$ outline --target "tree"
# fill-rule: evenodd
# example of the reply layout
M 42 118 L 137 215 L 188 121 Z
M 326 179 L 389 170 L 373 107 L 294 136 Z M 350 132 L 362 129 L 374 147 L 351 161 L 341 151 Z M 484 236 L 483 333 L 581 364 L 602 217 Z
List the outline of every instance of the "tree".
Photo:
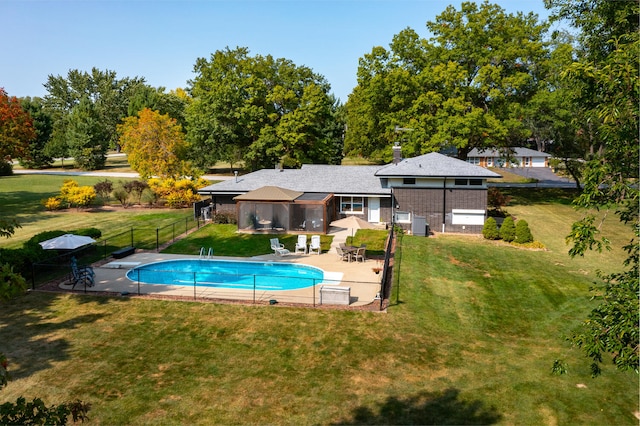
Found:
M 21 104 L 24 110 L 28 112 L 33 121 L 33 125 L 36 136 L 29 144 L 28 153 L 27 157 L 20 159 L 20 164 L 29 168 L 42 168 L 51 165 L 53 161 L 52 157 L 46 153 L 45 148 L 51 137 L 53 129 L 53 118 L 50 112 L 45 108 L 41 99 L 36 97 L 32 98 L 28 97 L 21 100 Z
M 485 221 L 482 231 L 483 237 L 490 240 L 498 240 L 500 237 L 496 221 L 493 217 L 488 217 Z
M 213 165 L 218 161 L 235 162 L 240 155 L 251 168 L 271 167 L 275 164 L 283 163 L 289 166 L 299 166 L 302 162 L 325 163 L 336 163 L 342 151 L 342 133 L 336 131 L 335 123 L 338 118 L 336 102 L 328 94 L 329 86 L 324 77 L 313 73 L 311 69 L 297 66 L 288 60 L 260 56 L 250 57 L 247 48 L 227 49 L 213 53 L 210 60 L 199 58 L 194 68 L 197 75 L 191 83 L 190 92 L 194 100 L 187 106 L 188 138 L 190 144 L 190 156 L 197 165 L 204 168 Z
M 90 73 L 77 70 L 69 70 L 67 77 L 49 75 L 47 81 L 44 85 L 48 92 L 44 99 L 45 106 L 51 110 L 54 117 L 54 128 L 52 138 L 53 148 L 51 152 L 65 152 L 64 146 L 69 140 L 69 154 L 87 157 L 90 161 L 81 160 L 79 165 L 84 168 L 92 168 L 104 163 L 104 157 L 101 161 L 94 156 L 104 156 L 108 148 L 115 148 L 117 141 L 116 125 L 127 115 L 130 99 L 140 85 L 144 85 L 144 79 L 138 77 L 119 79 L 114 71 L 102 71 L 94 67 Z
M 594 288 L 594 299 L 600 302 L 591 312 L 580 328 L 571 337 L 571 341 L 583 350 L 592 362 L 591 367 L 593 376 L 600 374 L 604 357 L 608 355 L 619 370 L 638 370 L 640 343 L 638 324 L 640 320 L 638 261 L 639 251 L 637 240 L 640 235 L 639 210 L 639 130 L 640 80 L 638 73 L 637 60 L 640 56 L 639 29 L 638 19 L 640 7 L 637 1 L 575 0 L 546 0 L 546 6 L 555 9 L 554 17 L 568 19 L 580 30 L 579 41 L 584 52 L 579 61 L 574 63 L 565 71 L 564 76 L 582 87 L 578 100 L 581 110 L 582 128 L 593 129 L 591 136 L 600 147 L 586 164 L 583 174 L 583 190 L 573 203 L 585 212 L 582 219 L 574 223 L 566 241 L 571 243 L 570 256 L 583 256 L 587 250 L 600 250 L 609 247 L 609 242 L 596 221 L 598 215 L 610 212 L 622 222 L 630 227 L 631 239 L 623 248 L 627 254 L 620 272 L 598 275 L 599 279 Z
M 475 3 L 464 2 L 459 11 L 450 6 L 433 21 L 427 22 L 427 29 L 433 36 L 430 40 L 421 39 L 414 30 L 407 28 L 394 37 L 389 50 L 377 46 L 359 62 L 358 84 L 346 105 L 348 131 L 345 138 L 346 153 L 370 156 L 386 161 L 390 158 L 392 143 L 402 141 L 404 155 L 413 155 L 456 147 L 459 158 L 466 159 L 466 154 L 473 148 L 514 146 L 530 135 L 523 120 L 526 104 L 537 91 L 545 70 L 541 66 L 549 51 L 542 37 L 548 26 L 537 23 L 537 14 L 506 14 L 501 7 L 484 2 L 479 8 Z M 414 129 L 409 133 L 398 134 L 397 127 Z
M 507 216 L 504 220 L 500 228 L 499 233 L 501 239 L 507 242 L 511 242 L 515 240 L 516 236 L 515 232 L 515 224 L 513 219 L 511 216 Z
M 136 116 L 139 112 L 145 108 L 157 111 L 161 114 L 166 114 L 173 119 L 184 128 L 186 127 L 185 110 L 190 100 L 187 94 L 182 90 L 180 92 L 174 91 L 165 94 L 165 87 L 156 88 L 146 85 L 139 85 L 134 88 L 133 93 L 129 100 L 128 111 L 128 116 Z
M 534 240 L 528 224 L 525 220 L 521 219 L 516 222 L 515 229 L 515 242 L 517 243 L 524 244 L 532 242 Z
M 135 117 L 129 117 L 118 127 L 120 145 L 127 154 L 130 165 L 144 180 L 154 176 L 159 176 L 163 178 L 176 178 L 191 174 L 190 165 L 185 161 L 187 147 L 181 127 L 176 121 L 167 114 L 162 115 L 158 112 L 145 108 Z
M 33 126 L 33 121 L 28 112 L 24 110 L 19 100 L 15 97 L 9 97 L 6 91 L 0 87 L 0 161 L 7 162 L 14 158 L 29 159 L 29 145 L 36 137 L 36 133 Z
M 104 129 L 100 123 L 98 115 L 93 104 L 85 97 L 73 109 L 67 117 L 67 124 L 65 136 L 70 155 L 74 157 L 76 166 L 84 170 L 95 170 L 103 167 L 106 161 L 106 154 L 108 147 L 105 139 L 106 135 L 102 132 Z

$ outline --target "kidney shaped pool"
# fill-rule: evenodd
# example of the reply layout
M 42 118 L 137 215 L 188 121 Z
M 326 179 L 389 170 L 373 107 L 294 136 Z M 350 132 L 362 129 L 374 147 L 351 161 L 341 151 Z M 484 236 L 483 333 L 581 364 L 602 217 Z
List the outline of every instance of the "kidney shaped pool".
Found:
M 158 285 L 203 286 L 229 289 L 292 290 L 309 287 L 321 282 L 324 277 L 324 270 L 308 265 L 290 263 L 247 261 L 231 261 L 214 259 L 181 259 L 156 262 L 139 266 L 128 271 L 126 275 L 129 280 L 142 283 Z

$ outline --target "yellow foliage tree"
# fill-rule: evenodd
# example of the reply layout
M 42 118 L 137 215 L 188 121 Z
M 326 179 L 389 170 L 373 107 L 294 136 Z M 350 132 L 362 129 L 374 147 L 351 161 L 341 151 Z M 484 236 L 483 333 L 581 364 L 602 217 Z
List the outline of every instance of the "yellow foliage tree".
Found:
M 187 145 L 180 125 L 167 114 L 163 115 L 156 111 L 145 108 L 139 112 L 137 117 L 127 117 L 122 124 L 118 126 L 119 140 L 123 150 L 128 154 L 128 159 L 131 166 L 144 180 L 156 176 L 163 178 L 176 178 L 194 174 L 185 158 Z

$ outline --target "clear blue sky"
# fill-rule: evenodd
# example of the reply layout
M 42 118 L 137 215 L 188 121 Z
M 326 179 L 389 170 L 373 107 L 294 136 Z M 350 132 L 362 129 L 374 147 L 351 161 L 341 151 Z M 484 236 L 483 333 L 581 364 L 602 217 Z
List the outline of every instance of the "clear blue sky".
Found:
M 169 90 L 187 86 L 187 80 L 194 78 L 193 67 L 198 57 L 210 58 L 211 53 L 226 48 L 247 47 L 252 56 L 257 54 L 289 59 L 298 66 L 305 65 L 324 76 L 332 86 L 332 92 L 345 103 L 355 84 L 358 60 L 375 46 L 387 47 L 395 34 L 408 27 L 414 28 L 421 37 L 428 38 L 425 23 L 432 20 L 450 4 L 459 9 L 461 1 L 415 0 L 289 0 L 272 1 L 226 0 L 135 0 L 125 1 L 103 0 L 0 0 L 0 38 L 2 45 L 0 52 L 0 87 L 4 87 L 10 96 L 44 96 L 46 92 L 43 86 L 49 75 L 66 76 L 69 69 L 89 71 L 94 67 L 116 71 L 118 78 L 140 76 L 154 87 L 163 86 Z M 549 16 L 541 0 L 493 0 L 509 13 L 534 11 L 543 20 Z

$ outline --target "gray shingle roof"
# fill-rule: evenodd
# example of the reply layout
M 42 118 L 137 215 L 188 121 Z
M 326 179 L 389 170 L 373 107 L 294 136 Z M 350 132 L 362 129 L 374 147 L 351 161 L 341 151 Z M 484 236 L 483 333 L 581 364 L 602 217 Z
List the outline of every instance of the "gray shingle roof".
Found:
M 302 169 L 263 169 L 246 175 L 238 176 L 237 181 L 232 179 L 211 185 L 199 190 L 200 193 L 220 193 L 239 194 L 254 190 L 264 186 L 275 186 L 301 192 L 362 194 L 390 194 L 390 189 L 382 188 L 380 180 L 374 173 L 381 166 L 346 166 L 324 165 L 303 165 Z
M 484 168 L 470 164 L 464 161 L 437 153 L 431 153 L 403 160 L 396 164 L 390 164 L 382 167 L 376 172 L 376 176 L 381 177 L 459 177 L 482 178 L 499 178 L 502 176 Z
M 436 153 L 432 153 L 400 161 L 397 165 L 373 166 L 307 165 L 303 165 L 301 169 L 264 169 L 228 180 L 208 186 L 199 190 L 201 194 L 215 193 L 242 194 L 266 186 L 273 186 L 303 192 L 345 194 L 382 195 L 391 193 L 391 188 L 382 188 L 381 177 L 437 177 L 499 178 L 501 176 L 488 170 L 457 159 Z

